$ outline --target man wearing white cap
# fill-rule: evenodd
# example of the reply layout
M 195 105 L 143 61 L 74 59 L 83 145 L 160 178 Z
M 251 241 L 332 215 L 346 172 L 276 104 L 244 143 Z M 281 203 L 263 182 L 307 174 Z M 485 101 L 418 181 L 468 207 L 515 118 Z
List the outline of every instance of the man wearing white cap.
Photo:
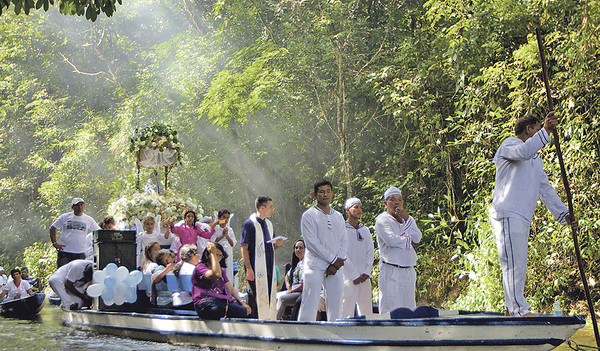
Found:
M 305 255 L 303 261 L 303 273 L 304 283 L 302 293 L 302 301 L 298 317 L 298 321 L 315 321 L 319 304 L 321 289 L 325 289 L 327 319 L 331 321 L 341 318 L 343 286 L 343 274 L 337 271 L 343 267 L 346 258 L 348 245 L 345 229 L 345 222 L 343 216 L 338 212 L 329 206 L 333 196 L 332 184 L 326 180 L 321 180 L 314 184 L 313 196 L 317 199 L 317 204 L 311 207 L 304 212 L 301 219 L 301 230 L 306 246 Z
M 342 269 L 343 272 L 344 282 L 342 317 L 346 318 L 354 316 L 355 306 L 358 305 L 358 311 L 359 315 L 366 315 L 372 313 L 372 290 L 370 276 L 374 258 L 374 246 L 370 231 L 366 226 L 359 222 L 362 212 L 362 205 L 360 199 L 354 197 L 346 199 L 344 207 L 348 216 L 345 227 L 348 241 L 348 245 L 347 258 Z
M 422 239 L 422 233 L 418 228 L 413 217 L 408 215 L 403 206 L 403 198 L 400 190 L 395 187 L 389 187 L 384 194 L 384 204 L 387 209 L 376 218 L 375 227 L 380 254 L 380 273 L 378 282 L 380 291 L 379 308 L 379 313 L 383 314 L 400 307 L 415 309 L 416 305 L 415 295 L 416 285 L 416 273 L 414 267 L 417 261 L 417 257 L 414 247 Z
M 50 226 L 50 238 L 53 245 L 58 251 L 57 264 L 57 268 L 77 259 L 85 259 L 85 254 L 87 246 L 87 242 L 86 238 L 87 234 L 101 229 L 93 218 L 83 213 L 85 205 L 84 199 L 78 198 L 73 198 L 71 203 L 73 212 L 63 214 Z M 56 240 L 56 233 L 59 228 L 61 230 L 60 241 Z

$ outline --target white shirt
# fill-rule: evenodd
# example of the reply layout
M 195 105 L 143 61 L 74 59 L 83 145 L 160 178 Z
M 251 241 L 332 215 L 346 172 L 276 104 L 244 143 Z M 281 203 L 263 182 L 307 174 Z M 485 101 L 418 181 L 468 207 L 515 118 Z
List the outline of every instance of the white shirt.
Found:
M 238 243 L 235 237 L 233 229 L 231 227 L 227 226 L 228 230 L 228 235 L 232 241 L 234 245 L 230 245 L 228 240 L 224 237 L 219 241 L 218 241 L 228 253 L 228 254 L 232 253 L 231 248 L 236 247 L 234 246 Z M 216 224 L 214 228 L 215 232 L 213 235 L 210 240 L 217 243 L 216 238 L 217 238 L 223 234 L 223 232 L 224 228 Z
M 421 231 L 419 230 L 413 217 L 411 216 L 405 221 L 399 222 L 392 216 L 386 212 L 384 212 L 377 216 L 375 223 L 375 228 L 381 261 L 395 265 L 406 267 L 411 267 L 416 265 L 417 259 L 416 253 L 411 243 L 416 243 L 420 242 L 422 235 Z
M 63 251 L 69 253 L 85 253 L 87 248 L 87 242 L 86 237 L 89 232 L 100 230 L 100 228 L 93 218 L 85 214 L 77 216 L 72 212 L 61 215 L 51 226 L 61 231 L 59 242 L 60 245 L 64 245 Z
M 565 224 L 565 219 L 568 214 L 568 210 L 556 193 L 555 189 L 549 184 L 547 176 L 543 168 L 543 163 L 536 153 L 551 140 L 544 127 L 525 142 L 514 136 L 504 140 L 495 155 L 493 161 L 496 165 L 496 173 L 494 195 L 490 212 L 490 216 L 495 219 L 506 218 L 519 218 L 527 222 L 531 221 L 539 197 L 542 201 L 560 223 Z
M 184 291 L 180 291 L 172 293 L 173 306 L 179 306 L 186 305 L 194 301 L 193 300 L 190 292 Z M 184 262 L 181 267 L 179 275 L 180 277 L 186 275 L 193 275 L 195 267 L 196 266 L 188 262 Z
M 27 297 L 29 295 L 28 292 L 31 288 L 28 282 L 21 279 L 21 282 L 18 288 L 15 284 L 13 280 L 9 281 L 6 285 L 2 287 L 2 291 L 8 291 L 8 295 L 7 299 L 9 300 Z
M 370 276 L 374 258 L 374 245 L 370 231 L 367 227 L 359 223 L 359 228 L 357 229 L 348 223 L 346 223 L 345 227 L 348 243 L 347 258 L 342 269 L 345 277 L 353 281 L 358 278 L 363 274 Z
M 303 213 L 301 220 L 301 232 L 305 242 L 306 248 L 304 259 L 304 267 L 319 270 L 326 270 L 329 265 L 334 263 L 337 258 L 345 259 L 347 255 L 348 243 L 347 237 L 345 231 L 345 221 L 342 215 L 331 207 L 330 213 L 326 214 L 316 206 L 312 206 Z
M 60 277 L 62 282 L 70 281 L 74 283 L 74 286 L 78 291 L 83 292 L 83 286 L 87 283 L 83 281 L 85 268 L 92 263 L 92 261 L 79 259 L 70 262 L 65 265 L 60 267 L 52 276 Z

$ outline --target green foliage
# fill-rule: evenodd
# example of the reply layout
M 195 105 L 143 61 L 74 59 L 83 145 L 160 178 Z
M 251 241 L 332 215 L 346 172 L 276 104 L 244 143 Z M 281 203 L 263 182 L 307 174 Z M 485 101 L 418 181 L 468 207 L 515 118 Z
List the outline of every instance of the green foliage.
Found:
M 56 215 L 68 211 L 71 196 L 86 198 L 86 212 L 99 218 L 111 202 L 135 192 L 136 172 L 126 160 L 132 132 L 144 125 L 167 124 L 178 130 L 177 141 L 189 149 L 169 175 L 169 187 L 200 202 L 206 211 L 227 208 L 236 214 L 236 229 L 252 209 L 255 196 L 269 194 L 278 206 L 273 218 L 278 233 L 295 240 L 299 235 L 299 218 L 306 205 L 312 203 L 312 183 L 323 176 L 335 182 L 334 207 L 339 208 L 347 196 L 357 195 L 363 202 L 365 224 L 370 225 L 383 208 L 381 195 L 390 184 L 402 187 L 407 211 L 417 219 L 424 236 L 418 251 L 418 297 L 423 303 L 460 308 L 501 310 L 502 292 L 494 240 L 487 219 L 495 172 L 492 156 L 502 140 L 511 134 L 515 118 L 528 113 L 547 113 L 533 28 L 540 26 L 545 40 L 555 107 L 560 117 L 559 133 L 580 226 L 582 251 L 590 279 L 597 280 L 600 255 L 598 233 L 600 143 L 598 137 L 599 107 L 600 1 L 457 1 L 453 0 L 265 2 L 243 0 L 193 3 L 179 1 L 133 2 L 108 19 L 101 18 L 91 27 L 52 12 L 39 12 L 27 17 L 2 13 L 0 44 L 0 185 L 0 260 L 5 266 L 20 259 L 11 254 L 48 237 L 47 228 Z M 542 205 L 534 215 L 529 251 L 527 295 L 535 311 L 547 311 L 557 296 L 567 309 L 583 312 L 581 283 L 568 230 L 559 226 Z M 552 184 L 563 194 L 555 153 L 549 145 L 540 154 Z M 80 3 L 61 1 L 60 12 L 87 15 L 114 1 Z M 9 6 L 47 5 L 42 1 L 0 1 L 3 10 Z M 292 239 L 277 251 L 290 253 Z M 278 254 L 278 265 L 290 256 Z M 149 176 L 150 170 L 141 170 L 141 178 Z M 376 282 L 377 263 L 372 272 Z
M 28 267 L 30 276 L 37 278 L 40 280 L 41 287 L 48 287 L 48 280 L 51 274 L 52 274 L 56 271 L 57 251 L 50 242 L 37 242 L 32 245 L 25 248 L 23 255 L 23 261 L 25 266 Z
M 86 19 L 94 22 L 100 13 L 105 13 L 109 18 L 116 10 L 117 3 L 122 6 L 122 0 L 97 0 L 93 1 L 71 0 L 58 0 L 60 13 L 67 15 L 75 15 L 82 16 L 85 14 Z M 27 15 L 29 15 L 31 10 L 38 10 L 43 7 L 44 11 L 49 11 L 50 5 L 54 6 L 56 0 L 2 0 L 0 3 L 0 15 L 2 15 L 3 9 L 8 10 L 12 3 L 14 9 L 14 13 L 18 16 L 22 11 Z

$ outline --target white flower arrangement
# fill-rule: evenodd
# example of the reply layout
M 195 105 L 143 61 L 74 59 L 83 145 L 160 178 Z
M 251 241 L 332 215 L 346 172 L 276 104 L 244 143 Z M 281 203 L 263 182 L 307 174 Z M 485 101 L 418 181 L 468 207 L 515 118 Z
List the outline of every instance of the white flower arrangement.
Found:
M 168 197 L 156 194 L 140 193 L 136 193 L 131 196 L 125 195 L 120 198 L 108 206 L 108 213 L 112 215 L 118 223 L 126 223 L 132 224 L 135 218 L 142 220 L 148 216 L 156 217 L 158 214 L 164 219 L 172 217 L 178 220 L 182 219 L 182 212 L 187 209 L 195 210 L 199 219 L 203 216 L 203 209 L 190 198 L 172 196 Z
M 138 130 L 136 127 L 134 134 L 129 139 L 130 141 L 129 152 L 137 156 L 142 148 L 147 148 L 158 149 L 161 153 L 166 149 L 175 150 L 177 153 L 177 158 L 178 162 L 181 162 L 181 144 L 178 139 L 176 130 L 175 130 L 169 125 L 162 123 L 156 123 Z

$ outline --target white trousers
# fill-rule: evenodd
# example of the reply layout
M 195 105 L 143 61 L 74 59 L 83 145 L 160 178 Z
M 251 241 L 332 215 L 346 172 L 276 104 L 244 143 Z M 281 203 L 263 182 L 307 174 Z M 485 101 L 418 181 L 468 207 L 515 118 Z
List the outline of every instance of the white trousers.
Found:
M 527 266 L 527 256 L 528 240 L 530 229 L 530 223 L 516 218 L 503 218 L 499 220 L 491 219 L 491 221 L 496 240 L 502 272 L 505 305 L 510 315 L 517 316 L 521 316 L 530 312 L 530 307 L 524 296 L 524 291 Z
M 303 271 L 304 278 L 303 282 L 302 301 L 298 318 L 299 321 L 315 321 L 319 304 L 321 288 L 323 287 L 325 290 L 326 312 L 328 321 L 334 321 L 341 318 L 341 313 L 343 290 L 343 274 L 340 270 L 334 276 L 325 276 L 325 270 L 315 270 L 305 267 Z
M 61 299 L 61 307 L 66 308 L 64 309 L 69 309 L 72 304 L 77 303 L 80 309 L 83 305 L 83 300 L 77 296 L 74 295 L 66 290 L 65 286 L 65 282 L 64 278 L 60 277 L 53 277 L 51 276 L 49 280 L 49 284 L 58 297 Z
M 342 308 L 342 317 L 345 318 L 353 317 L 355 312 L 355 305 L 358 305 L 358 311 L 359 315 L 373 314 L 372 303 L 372 288 L 370 279 L 356 286 L 351 279 L 344 277 L 344 286 Z
M 397 308 L 404 307 L 412 309 L 416 309 L 416 300 L 415 296 L 416 286 L 416 272 L 414 267 L 404 268 L 395 267 L 384 263 L 380 263 L 380 273 L 378 282 L 380 291 L 379 306 L 379 313 L 382 314 L 389 312 Z

